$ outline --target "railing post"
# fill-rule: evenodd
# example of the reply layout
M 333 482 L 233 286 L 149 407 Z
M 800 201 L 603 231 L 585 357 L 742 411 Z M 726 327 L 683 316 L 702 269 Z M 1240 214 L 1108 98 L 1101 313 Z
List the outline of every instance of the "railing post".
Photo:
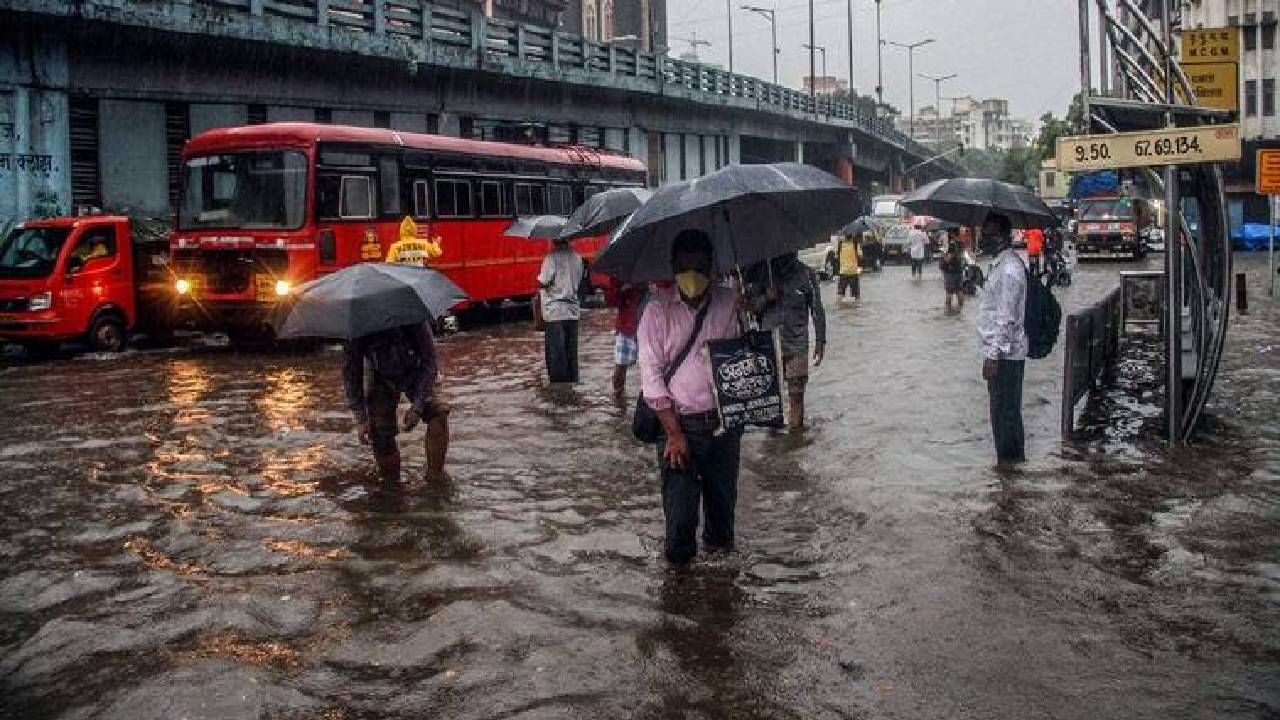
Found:
M 551 62 L 555 70 L 558 71 L 560 67 L 559 38 L 559 32 L 552 29 L 550 36 L 550 50 Z
M 608 70 L 609 74 L 614 75 L 616 74 L 617 65 L 616 54 L 616 47 L 613 43 L 609 43 L 608 48 Z
M 476 54 L 476 59 L 477 67 L 483 66 L 485 58 L 486 43 L 487 35 L 487 18 L 479 11 L 474 10 L 470 13 L 471 47 Z
M 643 53 L 639 48 L 633 50 L 629 50 L 634 59 L 634 74 L 638 79 L 642 74 L 642 63 L 641 61 Z
M 250 0 L 249 5 L 251 15 L 258 16 L 264 15 L 264 0 Z
M 422 21 L 422 38 L 424 42 L 426 52 L 429 58 L 433 53 L 433 5 L 429 2 L 423 1 L 420 6 Z M 327 0 L 322 0 L 322 2 L 327 2 Z
M 329 27 L 329 0 L 316 0 L 316 10 L 317 24 L 321 27 Z
M 526 55 L 526 49 L 525 28 L 523 24 L 521 24 L 516 26 L 515 42 L 516 50 L 516 56 L 518 60 L 523 61 Z
M 374 34 L 378 36 L 386 35 L 385 0 L 374 0 L 373 6 L 374 26 Z

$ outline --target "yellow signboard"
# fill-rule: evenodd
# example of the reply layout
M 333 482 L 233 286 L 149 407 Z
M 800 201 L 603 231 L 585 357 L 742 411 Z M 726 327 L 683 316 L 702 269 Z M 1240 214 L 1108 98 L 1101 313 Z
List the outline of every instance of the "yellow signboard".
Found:
M 1268 195 L 1280 195 L 1280 149 L 1259 149 L 1257 152 L 1256 185 L 1257 194 Z
M 1184 64 L 1205 63 L 1239 62 L 1240 52 L 1240 28 L 1226 27 L 1228 28 L 1201 28 L 1184 30 L 1181 35 L 1180 62 Z
M 1169 129 L 1141 132 L 1063 137 L 1057 140 L 1056 159 L 1058 169 L 1065 172 L 1210 162 L 1236 161 L 1241 157 L 1241 142 L 1238 124 L 1231 124 Z
M 1219 63 L 1205 63 L 1183 64 L 1183 69 L 1196 96 L 1195 106 L 1215 108 L 1235 111 L 1238 110 L 1238 95 L 1237 64 L 1229 61 Z

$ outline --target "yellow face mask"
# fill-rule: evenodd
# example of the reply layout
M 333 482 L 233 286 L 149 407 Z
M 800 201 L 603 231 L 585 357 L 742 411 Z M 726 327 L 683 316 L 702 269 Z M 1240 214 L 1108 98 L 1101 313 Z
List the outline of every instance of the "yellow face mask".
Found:
M 706 290 L 710 283 L 709 279 L 701 272 L 694 270 L 690 270 L 679 273 L 675 275 L 675 281 L 682 295 L 686 298 L 692 299 L 700 297 Z

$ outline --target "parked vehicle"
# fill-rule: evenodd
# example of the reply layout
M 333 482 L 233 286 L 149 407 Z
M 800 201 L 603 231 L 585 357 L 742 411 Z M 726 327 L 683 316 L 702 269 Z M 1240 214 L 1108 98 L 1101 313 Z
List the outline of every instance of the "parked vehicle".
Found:
M 1153 214 L 1147 201 L 1128 197 L 1111 196 L 1083 198 L 1079 204 L 1075 241 L 1078 259 L 1140 259 L 1145 256 L 1146 248 L 1140 235 L 1153 223 Z
M 168 241 L 135 239 L 129 218 L 116 216 L 64 217 L 33 221 L 16 226 L 0 242 L 0 340 L 23 344 L 31 353 L 49 352 L 65 341 L 82 340 L 94 351 L 120 351 L 126 347 L 133 332 L 143 332 L 153 336 L 167 336 L 172 332 L 174 306 L 171 277 L 167 263 Z
M 550 243 L 503 236 L 516 216 L 570 213 L 590 195 L 608 188 L 644 185 L 647 170 L 638 160 L 580 147 L 542 147 L 479 141 L 378 129 L 303 123 L 283 123 L 211 130 L 190 140 L 183 150 L 184 178 L 171 252 L 182 309 L 201 327 L 227 331 L 233 340 L 262 338 L 273 308 L 285 301 L 296 285 L 355 263 L 385 259 L 406 218 L 413 220 L 421 237 L 437 240 L 444 254 L 428 263 L 446 274 L 469 295 L 471 305 L 528 299 L 535 294 L 535 278 Z M 589 263 L 607 240 L 604 236 L 575 241 L 574 248 Z
M 911 227 L 906 224 L 893 224 L 884 229 L 881 241 L 883 262 L 904 261 L 909 257 Z

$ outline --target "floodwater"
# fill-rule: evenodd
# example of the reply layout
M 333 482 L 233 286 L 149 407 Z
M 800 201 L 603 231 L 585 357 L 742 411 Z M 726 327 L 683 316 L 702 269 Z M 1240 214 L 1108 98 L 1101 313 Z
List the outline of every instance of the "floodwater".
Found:
M 900 266 L 863 278 L 864 303 L 836 306 L 827 284 L 828 358 L 811 381 L 811 429 L 801 437 L 752 433 L 743 444 L 737 552 L 673 571 L 661 560 L 661 514 L 652 452 L 629 439 L 627 411 L 609 400 L 609 316 L 594 310 L 583 324 L 583 383 L 570 391 L 543 387 L 540 338 L 523 323 L 481 327 L 443 341 L 447 397 L 455 406 L 450 482 L 375 493 L 371 465 L 341 404 L 337 353 L 260 355 L 203 346 L 22 364 L 11 355 L 0 373 L 0 715 L 18 718 L 1051 718 L 1273 718 L 1280 715 L 1280 540 L 1279 305 L 1265 297 L 1264 259 L 1240 257 L 1251 278 L 1253 312 L 1235 323 L 1202 440 L 1193 448 L 1167 453 L 1141 433 L 1159 424 L 1157 398 L 1137 367 L 1098 405 L 1116 421 L 1067 446 L 1058 439 L 1061 356 L 1030 364 L 1025 390 L 1030 463 L 1018 474 L 995 473 L 973 335 L 976 302 L 947 315 L 936 269 L 914 282 Z M 1128 265 L 1082 267 L 1063 297 L 1069 309 L 1102 297 Z M 423 464 L 420 432 L 401 438 L 410 475 Z

